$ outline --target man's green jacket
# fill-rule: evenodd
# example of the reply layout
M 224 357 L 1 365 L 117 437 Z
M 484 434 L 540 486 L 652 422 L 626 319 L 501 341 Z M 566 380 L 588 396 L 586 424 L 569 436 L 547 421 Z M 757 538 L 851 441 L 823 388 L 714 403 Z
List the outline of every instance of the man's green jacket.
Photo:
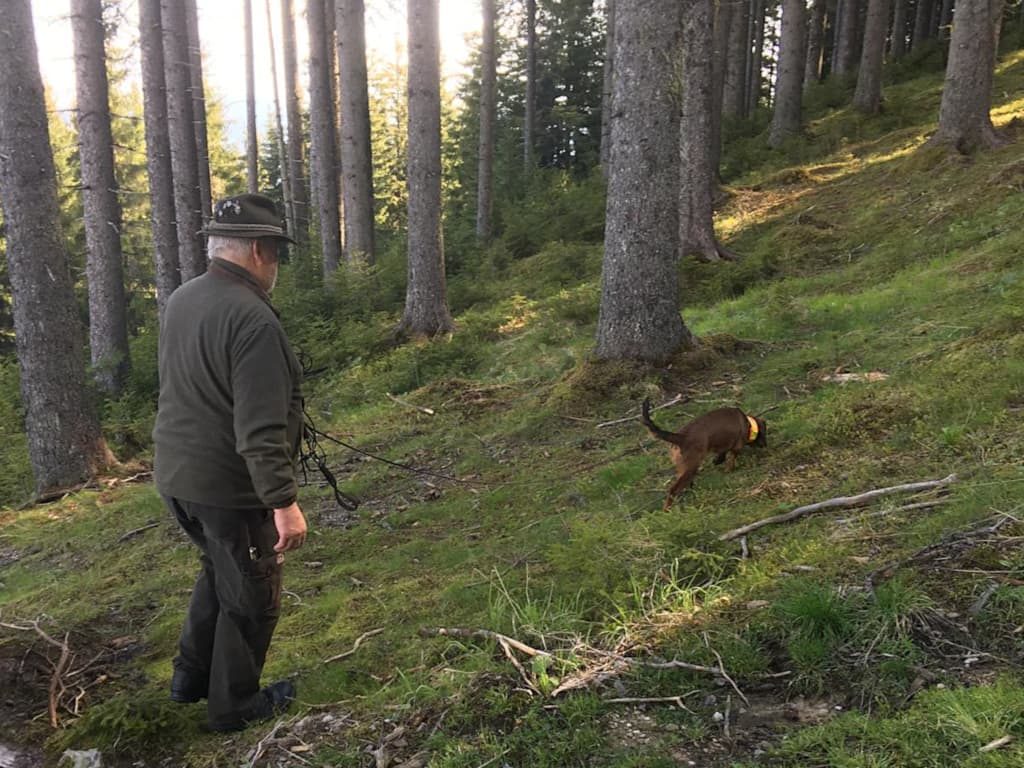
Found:
M 159 355 L 160 394 L 154 433 L 156 486 L 161 494 L 192 502 L 228 508 L 282 508 L 297 500 L 296 467 L 302 428 L 301 368 L 266 293 L 245 269 L 227 261 L 214 258 L 209 271 L 177 288 L 167 303 L 160 334 Z

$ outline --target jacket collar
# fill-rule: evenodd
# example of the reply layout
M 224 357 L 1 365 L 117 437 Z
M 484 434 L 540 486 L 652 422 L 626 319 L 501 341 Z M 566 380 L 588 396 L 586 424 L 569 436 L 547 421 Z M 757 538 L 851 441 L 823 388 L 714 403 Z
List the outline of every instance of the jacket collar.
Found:
M 221 258 L 215 256 L 211 261 L 208 272 L 215 277 L 241 283 L 251 290 L 265 303 L 269 306 L 276 316 L 281 316 L 271 302 L 270 297 L 251 273 L 243 267 Z

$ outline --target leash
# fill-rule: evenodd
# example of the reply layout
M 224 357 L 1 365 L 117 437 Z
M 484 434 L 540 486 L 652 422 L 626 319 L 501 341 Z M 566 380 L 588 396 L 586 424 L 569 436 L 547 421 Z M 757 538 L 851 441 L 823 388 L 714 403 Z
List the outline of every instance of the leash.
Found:
M 359 499 L 340 490 L 337 479 L 329 466 L 326 453 L 320 443 L 320 439 L 333 443 L 353 452 L 407 472 L 423 476 L 427 476 L 469 486 L 482 485 L 477 483 L 442 473 L 391 460 L 353 445 L 317 428 L 303 401 L 302 406 L 303 420 L 302 447 L 299 458 L 304 484 L 309 484 L 309 475 L 315 470 L 319 472 L 332 490 L 337 504 L 346 511 L 355 511 L 361 503 Z M 304 381 L 323 374 L 328 369 L 324 367 L 313 369 L 312 358 L 300 350 L 296 354 L 302 367 Z

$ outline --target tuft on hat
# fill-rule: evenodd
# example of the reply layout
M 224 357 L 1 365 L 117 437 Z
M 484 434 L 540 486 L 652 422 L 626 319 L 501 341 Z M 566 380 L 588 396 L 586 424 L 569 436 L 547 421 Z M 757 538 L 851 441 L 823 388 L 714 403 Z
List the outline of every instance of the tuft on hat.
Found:
M 212 219 L 201 232 L 208 236 L 216 236 L 242 238 L 275 238 L 292 243 L 296 242 L 286 232 L 284 222 L 278 214 L 274 201 L 263 195 L 247 193 L 222 199 L 214 204 Z

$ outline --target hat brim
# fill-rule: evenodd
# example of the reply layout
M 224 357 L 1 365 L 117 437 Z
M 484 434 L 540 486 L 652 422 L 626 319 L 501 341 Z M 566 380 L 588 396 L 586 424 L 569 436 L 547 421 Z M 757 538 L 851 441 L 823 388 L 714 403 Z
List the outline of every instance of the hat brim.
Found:
M 200 230 L 200 234 L 218 236 L 251 239 L 258 239 L 269 238 L 283 240 L 296 245 L 295 240 L 284 232 L 281 228 L 270 225 L 253 224 L 239 225 L 231 225 L 212 223 Z

